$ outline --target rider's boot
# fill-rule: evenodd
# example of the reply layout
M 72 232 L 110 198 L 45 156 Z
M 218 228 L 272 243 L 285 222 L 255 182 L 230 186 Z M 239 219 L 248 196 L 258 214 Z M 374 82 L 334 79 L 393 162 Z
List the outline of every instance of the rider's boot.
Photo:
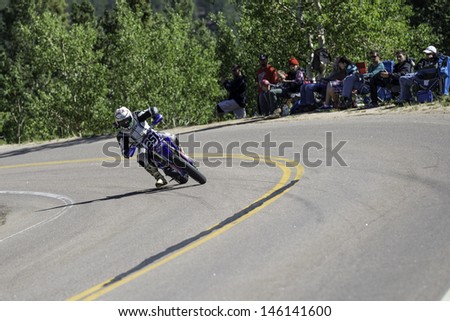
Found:
M 168 184 L 165 178 L 163 177 L 157 179 L 155 184 L 156 188 L 159 188 L 164 186 Z
M 148 172 L 154 177 L 156 181 L 155 186 L 158 188 L 162 187 L 168 184 L 167 180 L 164 177 L 158 170 L 156 167 L 149 165 L 148 164 L 145 168 L 147 172 Z

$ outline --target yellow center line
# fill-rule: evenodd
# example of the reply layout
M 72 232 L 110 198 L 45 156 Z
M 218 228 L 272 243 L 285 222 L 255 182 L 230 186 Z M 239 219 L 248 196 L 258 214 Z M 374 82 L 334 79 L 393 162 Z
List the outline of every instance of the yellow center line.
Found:
M 119 279 L 113 278 L 92 287 L 66 300 L 73 301 L 79 300 L 88 301 L 94 300 L 111 291 L 159 267 L 194 249 L 225 232 L 254 215 L 277 200 L 297 183 L 304 173 L 304 168 L 299 164 L 294 161 L 281 157 L 266 157 L 254 154 L 258 157 L 252 157 L 236 154 L 195 154 L 193 159 L 206 157 L 215 158 L 224 158 L 239 159 L 251 161 L 262 161 L 268 164 L 276 165 L 282 172 L 282 176 L 277 184 L 271 189 L 241 211 L 244 214 L 228 222 L 221 222 L 211 227 L 206 231 L 205 235 L 161 259 L 125 276 Z M 30 167 L 49 166 L 80 163 L 84 163 L 104 161 L 110 161 L 114 159 L 110 157 L 104 157 L 102 158 L 97 158 L 40 162 L 24 164 L 2 165 L 0 169 L 9 169 Z M 291 175 L 291 168 L 295 169 L 295 175 L 293 180 L 289 183 Z M 243 212 L 246 208 L 248 211 Z
M 104 295 L 125 284 L 130 282 L 151 271 L 198 247 L 203 244 L 227 231 L 233 227 L 254 215 L 277 200 L 290 189 L 293 185 L 285 188 L 291 175 L 291 171 L 290 167 L 295 168 L 296 172 L 294 179 L 294 184 L 300 179 L 303 174 L 304 168 L 300 165 L 287 159 L 279 157 L 272 157 L 275 161 L 264 157 L 260 157 L 264 162 L 274 164 L 282 170 L 283 174 L 279 182 L 270 190 L 247 207 L 248 208 L 257 203 L 263 201 L 259 206 L 257 206 L 238 218 L 220 227 L 220 222 L 207 230 L 209 233 L 204 236 L 181 248 L 175 252 L 128 275 L 122 278 L 112 278 L 88 289 L 66 300 L 75 302 L 76 300 L 91 301 L 96 299 Z M 222 158 L 234 158 L 250 160 L 255 159 L 242 155 L 217 155 L 209 154 L 203 156 Z M 290 164 L 289 168 L 286 164 Z
M 94 158 L 86 159 L 66 160 L 50 161 L 44 162 L 28 163 L 22 164 L 2 165 L 1 164 L 0 169 L 13 169 L 17 168 L 36 167 L 48 166 L 59 165 L 70 164 L 81 163 L 85 163 L 112 160 L 116 158 L 106 157 L 105 157 L 103 158 Z

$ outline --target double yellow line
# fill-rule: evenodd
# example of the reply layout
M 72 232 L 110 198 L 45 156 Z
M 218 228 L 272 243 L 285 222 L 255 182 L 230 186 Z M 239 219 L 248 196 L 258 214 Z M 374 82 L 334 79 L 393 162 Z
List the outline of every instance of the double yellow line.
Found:
M 4 165 L 0 165 L 0 169 L 12 169 L 18 168 L 39 167 L 46 166 L 61 165 L 68 164 L 85 163 L 89 163 L 94 162 L 111 160 L 111 158 L 91 158 L 87 159 L 67 160 L 52 161 L 44 162 L 29 163 L 19 164 Z
M 184 246 L 180 246 L 179 249 L 164 256 L 160 259 L 141 268 L 120 277 L 116 277 L 105 281 L 82 292 L 68 299 L 68 301 L 75 301 L 79 300 L 86 301 L 92 301 L 104 295 L 125 284 L 130 282 L 194 249 L 225 232 L 254 215 L 277 200 L 298 182 L 303 174 L 304 168 L 299 164 L 285 158 L 277 157 L 271 157 L 271 159 L 266 159 L 260 156 L 260 160 L 268 164 L 273 164 L 280 168 L 283 174 L 278 183 L 261 197 L 239 212 L 241 215 L 233 215 L 234 219 L 224 221 L 213 226 L 204 232 L 202 237 L 195 238 Z M 242 159 L 252 161 L 256 159 L 241 155 L 218 155 L 208 154 L 207 157 Z M 296 170 L 293 180 L 289 181 L 292 175 L 292 169 Z
M 207 154 L 203 155 L 194 155 L 195 159 L 210 158 L 238 159 L 255 162 L 256 160 L 269 164 L 276 165 L 282 172 L 282 176 L 276 185 L 262 196 L 240 211 L 227 219 L 211 227 L 197 236 L 192 238 L 173 247 L 174 250 L 161 253 L 160 258 L 143 265 L 119 276 L 109 279 L 78 294 L 67 299 L 69 301 L 92 301 L 137 278 L 165 264 L 190 251 L 218 236 L 251 217 L 280 198 L 284 194 L 292 188 L 301 178 L 304 172 L 304 168 L 299 164 L 294 161 L 281 157 L 274 157 L 266 158 L 259 155 L 253 158 L 245 155 L 233 154 L 224 155 L 220 154 Z M 112 158 L 92 158 L 88 159 L 43 162 L 39 163 L 17 164 L 0 166 L 0 169 L 6 169 L 58 165 L 93 162 L 110 160 Z M 295 171 L 293 179 L 291 179 L 293 169 Z

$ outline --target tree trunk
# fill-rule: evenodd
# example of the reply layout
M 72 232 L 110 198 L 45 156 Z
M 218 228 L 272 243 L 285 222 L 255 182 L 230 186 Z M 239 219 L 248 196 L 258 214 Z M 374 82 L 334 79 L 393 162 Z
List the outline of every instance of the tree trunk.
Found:
M 325 45 L 325 30 L 322 25 L 323 24 L 318 23 L 315 34 L 309 34 L 308 38 L 311 51 L 310 58 L 310 62 L 307 66 L 307 70 L 306 70 L 308 78 L 312 81 L 316 81 L 312 68 L 312 62 L 314 55 L 314 50 L 318 48 L 323 48 Z M 320 0 L 313 0 L 315 8 L 319 14 L 322 14 L 322 8 Z M 323 65 L 317 75 L 317 79 L 324 77 L 326 67 L 327 66 Z M 318 47 L 315 46 L 314 39 L 317 37 Z

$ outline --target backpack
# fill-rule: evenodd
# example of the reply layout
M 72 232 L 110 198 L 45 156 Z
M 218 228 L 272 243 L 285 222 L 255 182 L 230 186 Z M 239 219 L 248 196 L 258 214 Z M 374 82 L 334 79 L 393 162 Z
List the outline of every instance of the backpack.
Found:
M 321 64 L 329 64 L 331 61 L 331 56 L 327 50 L 326 48 L 319 48 L 314 51 L 313 58 L 311 65 L 312 69 L 316 71 L 321 71 Z

